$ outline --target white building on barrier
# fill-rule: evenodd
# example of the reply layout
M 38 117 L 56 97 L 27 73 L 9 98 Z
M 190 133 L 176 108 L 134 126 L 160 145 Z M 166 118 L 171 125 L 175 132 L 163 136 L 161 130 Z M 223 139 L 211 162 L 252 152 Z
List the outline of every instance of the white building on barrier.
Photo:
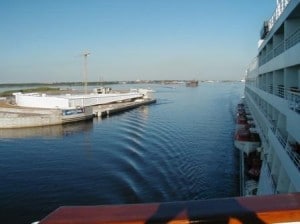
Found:
M 18 106 L 27 107 L 38 108 L 61 109 L 69 109 L 79 107 L 83 107 L 97 105 L 106 104 L 121 101 L 138 99 L 139 98 L 151 98 L 153 90 L 143 89 L 136 89 L 126 93 L 104 94 L 100 94 L 94 93 L 83 95 L 73 95 L 69 94 L 63 95 L 50 95 L 34 93 L 23 94 L 19 92 L 14 94 L 16 103 Z

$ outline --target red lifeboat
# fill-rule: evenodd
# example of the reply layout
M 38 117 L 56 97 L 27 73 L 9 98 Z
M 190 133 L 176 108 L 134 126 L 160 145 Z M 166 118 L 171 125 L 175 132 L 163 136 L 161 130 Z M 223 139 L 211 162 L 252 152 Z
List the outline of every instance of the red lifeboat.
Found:
M 246 125 L 247 124 L 247 120 L 246 116 L 242 115 L 241 115 L 237 116 L 236 124 L 237 123 L 239 125 Z
M 241 141 L 256 142 L 260 142 L 260 139 L 258 134 L 257 133 L 253 133 L 248 129 L 241 129 L 237 130 L 235 137 L 235 140 Z
M 251 134 L 249 130 L 247 129 L 240 129 L 238 130 L 237 131 L 237 132 L 235 136 L 235 140 L 242 141 L 249 141 L 251 138 Z

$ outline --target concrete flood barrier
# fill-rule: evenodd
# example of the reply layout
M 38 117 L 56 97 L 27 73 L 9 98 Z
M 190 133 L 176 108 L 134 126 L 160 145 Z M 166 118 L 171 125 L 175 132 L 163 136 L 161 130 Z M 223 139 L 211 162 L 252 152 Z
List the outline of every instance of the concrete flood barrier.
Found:
M 92 107 L 69 109 L 64 110 L 62 109 L 48 109 L 26 108 L 12 108 L 14 107 L 5 108 L 1 107 L 0 110 L 0 128 L 4 129 L 13 128 L 17 128 L 34 127 L 54 125 L 67 123 L 90 119 L 93 117 L 93 112 Z
M 59 111 L 55 110 L 34 109 L 30 108 L 7 107 L 1 107 L 0 110 L 0 128 L 16 128 L 27 127 L 42 126 L 46 125 L 59 124 L 60 122 L 59 115 Z
M 8 101 L 0 103 L 0 129 L 18 128 L 35 127 L 55 125 L 92 119 L 95 116 L 101 117 L 131 109 L 144 105 L 156 102 L 153 98 L 153 91 L 149 89 L 131 89 L 130 91 L 122 93 L 108 93 L 102 94 L 94 93 L 78 95 L 73 95 L 69 94 L 63 95 L 49 95 L 37 93 L 30 93 L 24 94 L 19 92 L 17 93 L 13 93 L 14 98 L 13 105 L 8 103 Z
M 155 99 L 150 99 L 146 98 L 128 102 L 119 102 L 102 105 L 90 106 L 73 108 L 63 109 L 40 109 L 36 108 L 16 107 L 0 107 L 0 129 L 9 129 L 20 128 L 37 127 L 54 125 L 63 124 L 85 120 L 91 119 L 95 116 L 102 117 L 107 116 L 118 113 L 128 110 L 136 108 L 140 106 L 157 102 Z

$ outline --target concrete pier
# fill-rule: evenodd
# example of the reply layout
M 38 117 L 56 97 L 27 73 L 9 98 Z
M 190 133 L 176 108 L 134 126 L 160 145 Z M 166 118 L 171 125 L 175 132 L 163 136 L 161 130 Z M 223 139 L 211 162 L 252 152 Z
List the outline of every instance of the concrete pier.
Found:
M 142 99 L 131 102 L 121 102 L 112 104 L 102 105 L 93 106 L 93 114 L 98 117 L 103 117 L 118 113 L 135 108 L 139 107 L 139 106 L 151 104 L 156 102 L 156 100 L 154 99 Z

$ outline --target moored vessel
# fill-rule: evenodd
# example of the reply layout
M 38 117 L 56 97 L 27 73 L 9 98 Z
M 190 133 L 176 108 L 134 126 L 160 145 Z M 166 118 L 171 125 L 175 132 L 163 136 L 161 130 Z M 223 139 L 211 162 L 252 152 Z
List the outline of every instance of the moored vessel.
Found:
M 190 80 L 192 81 L 187 81 L 186 84 L 187 87 L 197 87 L 199 82 L 198 80 Z

